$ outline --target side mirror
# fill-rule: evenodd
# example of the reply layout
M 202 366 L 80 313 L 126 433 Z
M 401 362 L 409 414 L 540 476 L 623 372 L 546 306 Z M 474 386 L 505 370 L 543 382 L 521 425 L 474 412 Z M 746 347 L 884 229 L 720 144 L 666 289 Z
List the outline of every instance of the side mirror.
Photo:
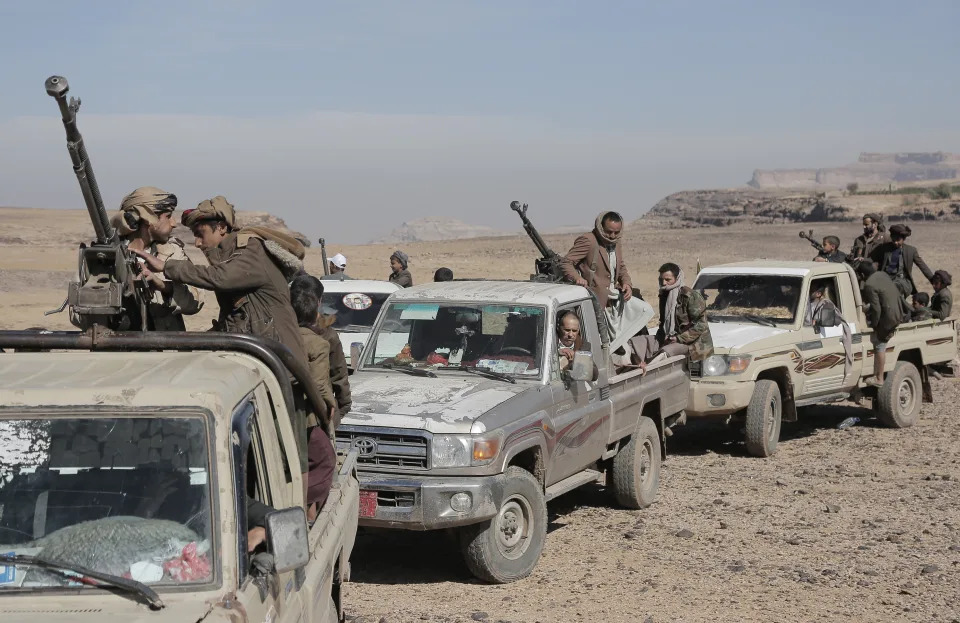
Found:
M 350 346 L 350 367 L 356 370 L 359 366 L 359 363 L 362 355 L 363 343 L 361 342 L 352 342 Z
M 269 551 L 274 557 L 274 568 L 277 573 L 283 573 L 301 568 L 307 564 L 310 554 L 309 549 L 307 521 L 304 509 L 300 507 L 292 507 L 281 510 L 274 511 L 266 515 L 266 535 Z
M 575 381 L 593 382 L 594 378 L 594 369 L 593 356 L 590 351 L 576 351 L 570 371 L 570 377 Z

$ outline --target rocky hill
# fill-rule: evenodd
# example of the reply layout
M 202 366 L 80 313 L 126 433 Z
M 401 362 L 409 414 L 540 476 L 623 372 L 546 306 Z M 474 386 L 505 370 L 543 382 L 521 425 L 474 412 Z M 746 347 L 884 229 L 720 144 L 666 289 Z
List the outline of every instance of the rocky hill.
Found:
M 490 227 L 470 224 L 456 219 L 437 217 L 427 217 L 408 222 L 405 222 L 384 236 L 370 242 L 373 243 L 398 243 L 421 242 L 444 240 L 515 235 L 515 232 L 504 232 Z
M 858 162 L 839 167 L 794 169 L 756 170 L 748 185 L 757 189 L 843 189 L 849 184 L 857 183 L 860 187 L 871 185 L 886 186 L 892 184 L 939 181 L 950 181 L 960 179 L 960 156 L 947 152 L 864 153 L 859 154 Z

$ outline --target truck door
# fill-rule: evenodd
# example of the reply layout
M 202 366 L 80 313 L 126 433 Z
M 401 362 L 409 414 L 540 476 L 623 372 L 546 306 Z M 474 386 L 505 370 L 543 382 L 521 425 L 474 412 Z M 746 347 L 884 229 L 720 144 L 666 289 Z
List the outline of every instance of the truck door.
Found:
M 845 350 L 842 339 L 843 332 L 842 326 L 822 327 L 817 330 L 805 321 L 800 333 L 802 339 L 797 345 L 801 358 L 795 369 L 802 377 L 802 388 L 799 388 L 799 395 L 805 398 L 826 395 L 848 390 L 855 385 L 861 363 L 856 353 L 863 348 L 860 342 L 852 344 L 854 359 L 854 366 L 848 378 L 844 379 L 845 363 Z M 853 301 L 852 293 L 842 292 L 836 275 L 812 279 L 806 300 L 805 315 L 810 305 L 811 294 L 819 288 L 824 288 L 825 298 L 833 303 L 847 322 L 852 334 L 856 335 L 858 329 L 856 325 L 857 315 L 855 309 L 846 310 L 842 306 L 844 300 Z
M 242 470 L 240 477 L 246 488 L 245 494 L 274 509 L 281 509 L 300 503 L 300 498 L 292 499 L 291 490 L 300 483 L 298 463 L 293 463 L 291 456 L 296 459 L 296 447 L 289 421 L 285 413 L 278 417 L 270 393 L 261 384 L 249 399 L 251 413 L 247 448 L 243 464 L 234 468 Z M 239 596 L 250 620 L 269 620 L 281 622 L 301 621 L 303 617 L 303 599 L 294 571 L 281 574 L 274 572 L 263 575 L 252 569 L 252 556 L 248 556 L 245 562 L 247 569 L 241 569 L 241 582 Z M 237 526 L 241 550 L 246 550 L 247 536 L 246 526 Z M 292 448 L 293 456 L 287 453 L 286 448 Z M 254 553 L 264 550 L 262 545 Z
M 553 333 L 547 353 L 552 365 L 551 387 L 553 396 L 552 419 L 554 447 L 547 475 L 549 485 L 588 467 L 600 457 L 604 449 L 610 423 L 610 400 L 603 394 L 600 381 L 588 382 L 570 380 L 560 369 L 558 328 L 560 317 L 566 312 L 573 312 L 579 321 L 582 339 L 589 343 L 595 353 L 600 350 L 600 340 L 593 308 L 589 301 L 582 302 L 560 308 L 553 324 Z

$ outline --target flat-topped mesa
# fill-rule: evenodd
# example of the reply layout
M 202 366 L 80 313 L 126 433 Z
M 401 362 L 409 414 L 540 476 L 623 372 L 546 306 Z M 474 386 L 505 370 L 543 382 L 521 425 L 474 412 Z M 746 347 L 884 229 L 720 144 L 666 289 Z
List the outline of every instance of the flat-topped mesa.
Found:
M 883 185 L 896 183 L 953 180 L 960 178 L 960 157 L 950 152 L 939 152 L 861 153 L 857 162 L 841 167 L 763 170 L 755 170 L 748 186 L 759 189 L 842 189 L 853 182 L 862 185 Z

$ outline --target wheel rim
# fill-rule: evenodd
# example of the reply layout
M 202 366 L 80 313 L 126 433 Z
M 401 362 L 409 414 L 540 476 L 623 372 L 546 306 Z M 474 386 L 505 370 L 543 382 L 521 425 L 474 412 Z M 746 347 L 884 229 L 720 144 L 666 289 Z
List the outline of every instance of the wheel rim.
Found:
M 645 439 L 640 449 L 640 455 L 636 461 L 638 473 L 637 471 L 638 480 L 644 488 L 647 484 L 647 481 L 651 474 L 653 462 L 653 451 L 652 444 L 649 439 Z
M 779 412 L 780 406 L 779 401 L 772 397 L 768 405 L 766 420 L 767 418 L 766 426 L 768 442 L 771 444 L 775 443 L 778 439 L 777 423 L 779 418 Z
M 898 404 L 901 415 L 908 415 L 913 413 L 915 406 L 917 393 L 912 379 L 906 377 L 901 383 L 898 389 Z
M 514 495 L 503 504 L 497 516 L 496 523 L 496 538 L 499 551 L 506 558 L 514 560 L 522 556 L 529 547 L 534 522 L 532 508 L 528 500 L 520 495 Z

